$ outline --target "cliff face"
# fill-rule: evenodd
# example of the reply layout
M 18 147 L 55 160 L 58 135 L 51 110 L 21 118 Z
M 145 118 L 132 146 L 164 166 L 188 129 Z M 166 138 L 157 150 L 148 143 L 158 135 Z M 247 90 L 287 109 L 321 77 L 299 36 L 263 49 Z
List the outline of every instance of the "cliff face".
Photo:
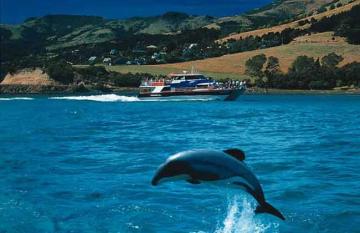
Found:
M 7 74 L 3 81 L 0 84 L 0 94 L 18 94 L 20 93 L 25 94 L 48 93 L 60 92 L 67 91 L 68 87 L 60 84 L 57 82 L 49 78 L 48 74 L 39 68 L 35 69 L 27 69 L 21 70 L 13 74 Z
M 33 86 L 49 86 L 60 85 L 57 82 L 49 78 L 48 74 L 43 71 L 42 69 L 38 68 L 34 69 L 27 69 L 21 70 L 13 74 L 7 74 L 4 79 L 0 84 L 1 85 L 14 85 Z

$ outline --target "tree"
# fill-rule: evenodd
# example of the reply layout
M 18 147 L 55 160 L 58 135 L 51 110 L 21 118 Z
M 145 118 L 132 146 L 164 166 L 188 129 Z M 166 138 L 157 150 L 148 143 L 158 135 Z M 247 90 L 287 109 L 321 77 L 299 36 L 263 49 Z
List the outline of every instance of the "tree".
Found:
M 318 13 L 322 13 L 327 11 L 326 7 L 322 6 L 318 9 Z
M 275 83 L 276 82 L 278 81 L 281 74 L 279 62 L 279 60 L 277 57 L 271 56 L 268 58 L 267 65 L 265 71 L 265 75 L 267 79 L 265 84 L 266 88 L 270 87 L 274 87 L 276 86 Z
M 264 65 L 265 64 L 267 59 L 265 54 L 259 54 L 247 60 L 245 66 L 246 66 L 246 70 L 245 73 L 251 76 L 256 77 L 263 77 L 264 74 L 262 70 Z
M 280 70 L 279 59 L 277 57 L 271 56 L 268 59 L 268 60 L 266 68 L 266 72 L 269 73 L 275 73 L 280 72 Z
M 358 87 L 360 87 L 360 63 L 356 62 L 355 62 L 348 64 L 341 68 L 342 75 L 341 76 L 343 79 L 345 85 L 354 85 Z
M 289 69 L 288 76 L 291 81 L 293 81 L 289 88 L 304 89 L 310 88 L 309 87 L 309 83 L 314 80 L 322 80 L 321 77 L 322 77 L 320 64 L 319 61 L 315 61 L 314 58 L 305 56 L 300 56 L 295 59 L 295 60 L 292 65 Z M 323 87 L 327 86 L 326 81 L 325 79 Z
M 63 84 L 69 84 L 73 82 L 74 74 L 74 72 L 72 66 L 65 61 L 59 61 L 54 63 L 53 63 L 48 66 L 47 71 L 50 77 L 51 78 Z
M 12 35 L 12 32 L 10 30 L 0 27 L 0 41 L 3 42 L 6 40 L 9 40 Z
M 289 73 L 292 73 L 300 75 L 305 74 L 305 75 L 315 70 L 317 65 L 315 60 L 313 59 L 315 58 L 304 56 L 298 56 L 293 63 L 289 70 Z
M 336 67 L 344 58 L 340 55 L 335 54 L 337 53 L 332 52 L 325 56 L 321 59 L 321 63 L 324 67 L 332 69 L 336 68 Z

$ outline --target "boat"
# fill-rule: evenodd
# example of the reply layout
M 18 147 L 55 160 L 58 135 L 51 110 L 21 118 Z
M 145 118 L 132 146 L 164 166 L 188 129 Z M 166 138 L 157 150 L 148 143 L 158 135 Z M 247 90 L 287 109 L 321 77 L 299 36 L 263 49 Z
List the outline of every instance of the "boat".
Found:
M 215 81 L 199 73 L 193 71 L 189 73 L 185 71 L 183 73 L 173 74 L 169 74 L 166 79 L 149 79 L 143 80 L 139 88 L 139 93 L 138 97 L 141 99 L 153 98 L 152 99 L 170 99 L 212 100 L 224 100 L 231 101 L 236 99 L 245 92 L 246 88 L 245 82 L 235 81 L 228 81 L 225 83 Z

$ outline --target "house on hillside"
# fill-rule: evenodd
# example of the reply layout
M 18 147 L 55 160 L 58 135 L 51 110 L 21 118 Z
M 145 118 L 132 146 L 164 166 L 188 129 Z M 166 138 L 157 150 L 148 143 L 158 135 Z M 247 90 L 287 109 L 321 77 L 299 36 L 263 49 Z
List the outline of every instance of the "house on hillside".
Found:
M 146 59 L 143 57 L 137 57 L 139 58 L 135 58 L 132 62 L 132 64 L 139 65 L 146 65 Z
M 160 54 L 156 52 L 152 54 L 154 55 L 151 56 L 151 59 L 155 60 L 160 58 Z
M 154 45 L 150 45 L 145 48 L 148 50 L 152 50 L 153 51 L 154 50 L 158 50 L 158 47 Z
M 103 59 L 103 63 L 106 65 L 111 66 L 112 64 L 112 59 L 107 57 Z
M 166 52 L 155 52 L 151 57 L 151 59 L 157 63 L 165 63 L 165 58 L 167 54 Z
M 55 58 L 59 56 L 59 54 L 53 53 L 46 53 L 46 56 L 49 58 Z
M 111 49 L 109 53 L 112 57 L 113 56 L 117 54 L 118 52 L 118 50 L 116 49 Z
M 91 56 L 88 60 L 89 63 L 91 64 L 95 64 L 97 60 L 97 57 L 95 56 Z
M 188 49 L 192 49 L 198 46 L 198 44 L 197 43 L 193 43 L 189 45 L 188 48 Z

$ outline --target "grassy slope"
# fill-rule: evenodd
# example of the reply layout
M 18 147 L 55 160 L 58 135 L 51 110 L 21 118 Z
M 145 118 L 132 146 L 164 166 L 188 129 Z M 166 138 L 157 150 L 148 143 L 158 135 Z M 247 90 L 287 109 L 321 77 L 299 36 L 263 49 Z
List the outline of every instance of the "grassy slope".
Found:
M 251 14 L 253 16 L 263 16 L 276 15 L 280 13 L 281 12 L 285 12 L 288 14 L 294 15 L 307 14 L 315 11 L 320 7 L 325 5 L 333 1 L 334 0 L 315 0 L 317 1 L 311 0 L 287 0 L 289 1 L 284 1 L 277 5 L 272 7 L 271 8 L 257 13 Z
M 220 29 L 222 23 L 227 22 L 234 22 L 238 23 L 238 27 L 244 28 L 254 26 L 253 24 L 260 19 L 264 24 L 269 23 L 279 22 L 285 18 L 293 18 L 298 17 L 303 15 L 307 15 L 315 11 L 321 7 L 329 4 L 335 0 L 279 0 L 249 12 L 245 14 L 220 18 L 213 23 L 207 26 L 209 28 L 215 28 Z M 347 3 L 350 1 L 348 0 L 340 0 L 337 2 Z
M 162 65 L 142 66 L 114 66 L 108 69 L 120 72 L 146 72 L 154 74 L 167 74 L 171 72 L 176 72 L 184 70 L 190 70 L 192 65 L 193 65 L 201 72 L 207 75 L 221 79 L 224 78 L 244 78 L 245 66 L 246 60 L 258 54 L 264 53 L 268 56 L 274 56 L 279 58 L 281 71 L 282 69 L 285 73 L 297 56 L 304 55 L 317 58 L 321 58 L 329 53 L 334 52 L 343 56 L 344 60 L 341 65 L 343 65 L 355 61 L 360 61 L 360 45 L 352 45 L 345 42 L 343 38 L 337 37 L 332 41 L 332 32 L 328 32 L 324 33 L 316 34 L 310 36 L 300 37 L 290 44 L 271 48 L 228 55 L 220 57 L 188 62 Z
M 260 29 L 252 31 L 235 34 L 226 37 L 220 40 L 219 41 L 219 42 L 223 42 L 229 39 L 233 39 L 237 40 L 241 38 L 245 38 L 251 36 L 261 36 L 268 33 L 273 32 L 280 32 L 287 28 L 300 28 L 298 24 L 299 20 L 296 21 L 268 28 Z M 352 3 L 345 5 L 341 7 L 318 14 L 302 19 L 301 20 L 309 19 L 314 18 L 318 20 L 324 17 L 330 16 L 331 15 L 338 14 L 345 11 L 349 11 L 353 6 L 360 4 L 360 0 L 357 0 Z M 306 25 L 301 28 L 309 27 L 309 24 Z

